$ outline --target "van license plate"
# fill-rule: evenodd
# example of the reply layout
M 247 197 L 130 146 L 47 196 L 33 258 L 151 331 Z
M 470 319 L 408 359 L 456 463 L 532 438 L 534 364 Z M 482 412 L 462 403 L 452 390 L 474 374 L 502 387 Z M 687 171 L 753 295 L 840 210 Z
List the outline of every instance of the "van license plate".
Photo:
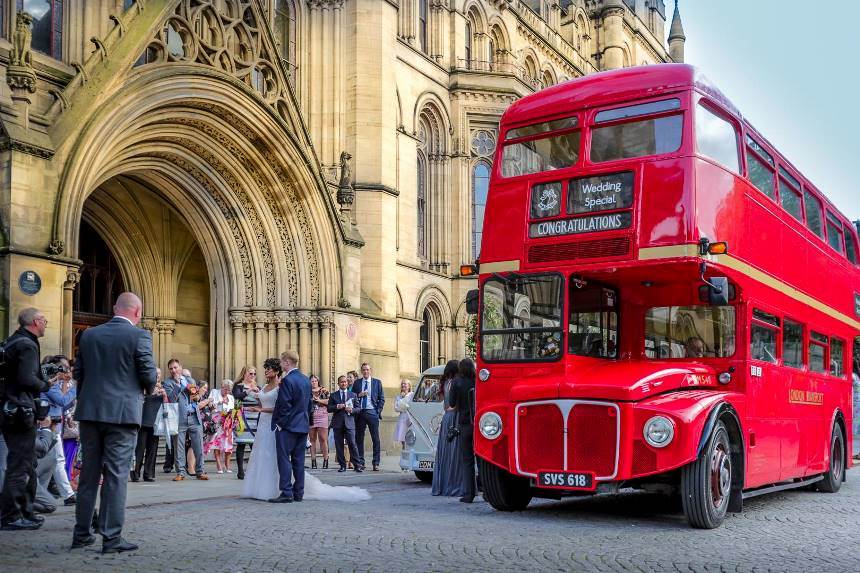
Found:
M 426 460 L 421 460 L 419 461 L 418 462 L 418 469 L 421 470 L 433 470 L 434 468 L 435 463 L 434 461 Z
M 595 489 L 594 473 L 578 472 L 538 472 L 537 487 L 547 488 L 566 489 L 591 490 Z

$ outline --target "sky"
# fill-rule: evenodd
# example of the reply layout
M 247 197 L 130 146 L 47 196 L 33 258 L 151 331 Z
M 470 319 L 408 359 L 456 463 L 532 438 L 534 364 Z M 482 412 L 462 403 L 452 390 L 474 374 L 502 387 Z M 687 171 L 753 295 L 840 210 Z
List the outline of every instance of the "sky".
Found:
M 832 0 L 815 3 L 801 0 L 681 0 L 679 7 L 686 37 L 685 61 L 698 67 L 733 103 L 751 124 L 851 220 L 860 219 L 860 74 L 860 33 L 856 30 L 860 17 L 860 0 Z M 675 0 L 666 0 L 668 31 Z

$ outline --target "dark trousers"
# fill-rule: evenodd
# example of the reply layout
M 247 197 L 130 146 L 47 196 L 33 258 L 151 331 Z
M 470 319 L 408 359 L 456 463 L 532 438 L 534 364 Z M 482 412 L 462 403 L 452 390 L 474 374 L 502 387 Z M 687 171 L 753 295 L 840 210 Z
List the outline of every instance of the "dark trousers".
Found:
M 296 499 L 302 499 L 304 492 L 304 473 L 305 449 L 308 433 L 297 433 L 284 430 L 276 430 L 276 440 L 277 461 L 279 474 L 279 488 L 282 495 Z
M 475 459 L 473 437 L 473 426 L 460 423 L 459 426 L 460 432 L 459 443 L 463 464 L 463 496 L 471 498 L 475 496 L 476 489 L 475 480 Z
M 155 469 L 156 457 L 159 441 L 159 437 L 154 434 L 154 427 L 141 427 L 138 433 L 135 454 L 135 466 L 134 471 L 137 476 L 140 476 L 142 466 L 143 470 L 143 477 L 147 479 L 154 479 L 155 475 Z
M 364 444 L 365 432 L 369 428 L 373 449 L 373 455 L 372 462 L 374 466 L 379 466 L 381 457 L 381 444 L 379 436 L 379 418 L 375 411 L 369 410 L 362 410 L 356 418 L 356 439 L 358 455 L 358 460 L 361 466 L 365 466 Z
M 90 535 L 99 487 L 99 481 L 102 480 L 99 508 L 98 528 L 103 538 L 103 545 L 108 546 L 119 542 L 124 522 L 128 476 L 136 442 L 137 426 L 80 421 L 80 437 L 82 464 L 78 485 L 74 539 L 83 539 Z
M 240 480 L 244 478 L 244 459 L 246 444 L 244 443 L 237 443 L 235 450 L 235 458 L 237 466 L 237 476 Z
M 170 441 L 168 449 L 166 447 L 163 469 L 165 473 L 171 472 L 173 470 L 175 462 L 175 451 L 177 447 L 177 437 L 178 436 L 174 435 L 169 438 Z
M 4 427 L 2 431 L 8 452 L 5 478 L 0 496 L 0 522 L 5 523 L 13 522 L 22 517 L 29 517 L 33 515 L 33 501 L 36 493 L 37 481 L 35 468 L 36 464 L 35 444 L 36 436 L 36 428 L 22 429 L 16 429 Z
M 359 458 L 355 437 L 355 430 L 352 428 L 343 427 L 333 428 L 333 432 L 335 444 L 337 462 L 341 468 L 346 468 L 346 462 L 344 448 L 344 440 L 346 440 L 350 455 L 350 460 L 358 460 Z

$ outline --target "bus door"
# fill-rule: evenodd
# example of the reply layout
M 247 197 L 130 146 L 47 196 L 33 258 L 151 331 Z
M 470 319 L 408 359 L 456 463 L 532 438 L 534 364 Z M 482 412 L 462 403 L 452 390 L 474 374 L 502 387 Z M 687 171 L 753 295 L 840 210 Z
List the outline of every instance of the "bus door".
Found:
M 778 345 L 781 332 L 781 319 L 758 309 L 753 309 L 750 324 L 750 356 L 747 388 L 749 416 L 747 426 L 748 461 L 746 487 L 754 487 L 779 481 L 781 472 L 782 459 L 781 450 L 781 437 L 784 430 L 780 417 L 785 404 L 784 395 L 786 387 L 778 361 Z
M 803 476 L 807 469 L 809 442 L 817 438 L 819 431 L 813 426 L 814 404 L 807 399 L 807 394 L 811 389 L 812 381 L 808 371 L 804 370 L 804 326 L 799 322 L 786 317 L 783 322 L 782 337 L 782 372 L 784 387 L 782 394 L 776 402 L 781 404 L 780 412 L 782 421 L 782 468 L 780 478 L 783 480 Z

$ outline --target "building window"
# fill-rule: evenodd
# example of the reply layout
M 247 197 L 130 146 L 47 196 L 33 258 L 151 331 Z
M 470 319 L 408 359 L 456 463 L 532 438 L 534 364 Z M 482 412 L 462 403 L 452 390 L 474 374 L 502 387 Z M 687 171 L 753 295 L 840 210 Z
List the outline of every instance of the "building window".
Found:
M 430 338 L 432 330 L 432 316 L 430 310 L 426 308 L 425 309 L 422 316 L 422 323 L 420 328 L 419 339 L 421 367 L 421 371 L 423 372 L 429 368 L 431 364 L 431 357 L 432 355 Z
M 275 29 L 276 39 L 280 46 L 280 54 L 288 70 L 290 83 L 294 83 L 295 72 L 297 68 L 296 53 L 296 33 L 297 31 L 295 7 L 292 0 L 277 0 L 275 11 Z
M 55 59 L 62 59 L 62 36 L 63 0 L 18 0 L 17 9 L 28 13 L 33 17 L 32 32 L 32 50 L 46 54 Z
M 473 260 L 478 260 L 480 253 L 483 222 L 489 186 L 490 170 L 490 165 L 485 161 L 479 161 L 473 169 L 472 180 L 472 254 Z
M 421 51 L 428 54 L 428 0 L 419 0 L 419 43 Z
M 420 259 L 427 259 L 427 239 L 426 235 L 427 229 L 427 206 L 426 195 L 427 169 L 426 160 L 423 154 L 419 152 L 417 167 L 417 253 Z
M 473 34 L 472 25 L 471 21 L 467 20 L 465 24 L 465 53 L 466 65 L 468 68 L 472 68 L 471 64 L 473 56 Z

